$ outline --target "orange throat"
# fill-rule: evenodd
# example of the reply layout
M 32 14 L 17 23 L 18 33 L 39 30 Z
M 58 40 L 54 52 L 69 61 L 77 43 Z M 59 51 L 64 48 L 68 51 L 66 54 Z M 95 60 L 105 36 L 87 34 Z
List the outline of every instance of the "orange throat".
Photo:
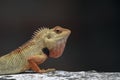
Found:
M 56 47 L 51 50 L 50 51 L 50 57 L 55 58 L 56 58 L 60 57 L 63 53 L 65 47 L 66 41 L 65 42 L 61 42 L 56 45 Z

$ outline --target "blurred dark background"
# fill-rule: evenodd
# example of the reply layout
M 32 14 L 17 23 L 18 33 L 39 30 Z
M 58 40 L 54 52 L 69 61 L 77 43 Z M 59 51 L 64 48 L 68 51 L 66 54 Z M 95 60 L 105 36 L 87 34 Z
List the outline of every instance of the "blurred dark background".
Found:
M 51 28 L 57 25 L 58 25 L 71 29 L 72 33 L 68 40 L 68 42 L 64 52 L 63 56 L 58 59 L 49 59 L 41 66 L 46 68 L 50 67 L 54 67 L 59 70 L 78 71 L 87 71 L 91 70 L 102 71 L 120 71 L 120 47 L 119 24 L 118 19 L 120 18 L 119 15 L 119 3 L 115 0 L 51 0 L 18 0 L 1 0 L 0 3 L 0 56 L 1 56 L 15 49 L 24 43 L 31 38 L 32 33 L 37 29 L 44 26 Z

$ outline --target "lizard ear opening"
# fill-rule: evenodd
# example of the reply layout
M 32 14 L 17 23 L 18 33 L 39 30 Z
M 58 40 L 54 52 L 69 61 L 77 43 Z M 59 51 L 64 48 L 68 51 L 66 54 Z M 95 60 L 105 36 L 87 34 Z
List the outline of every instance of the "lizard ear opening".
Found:
M 47 35 L 47 39 L 50 39 L 51 37 L 51 35 Z

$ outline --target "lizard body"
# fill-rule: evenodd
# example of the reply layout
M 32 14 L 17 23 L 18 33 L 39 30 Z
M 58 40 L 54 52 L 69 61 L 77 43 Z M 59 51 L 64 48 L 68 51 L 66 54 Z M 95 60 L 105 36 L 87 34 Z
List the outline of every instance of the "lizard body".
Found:
M 40 73 L 47 72 L 55 69 L 49 69 L 43 70 L 38 67 L 38 65 L 43 63 L 48 57 L 55 58 L 57 58 L 61 56 L 64 50 L 67 39 L 69 36 L 71 32 L 69 29 L 66 29 L 59 26 L 57 26 L 51 29 L 47 28 L 39 29 L 36 31 L 31 39 L 21 46 L 13 51 L 1 57 L 0 58 L 0 74 L 11 74 L 23 72 L 29 69 L 31 69 L 36 72 Z M 46 48 L 47 49 L 49 53 L 45 53 L 47 52 L 42 50 Z M 49 55 L 46 55 L 47 54 Z

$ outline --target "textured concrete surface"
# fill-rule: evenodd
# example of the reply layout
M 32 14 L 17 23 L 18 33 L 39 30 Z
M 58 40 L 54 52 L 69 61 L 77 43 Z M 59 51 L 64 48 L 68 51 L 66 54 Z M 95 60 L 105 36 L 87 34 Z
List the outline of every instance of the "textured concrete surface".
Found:
M 118 72 L 100 72 L 102 73 L 93 71 L 84 72 L 86 71 L 74 72 L 60 71 L 54 71 L 56 72 L 52 72 L 40 74 L 37 73 L 29 72 L 19 74 L 7 75 L 2 75 L 0 76 L 0 80 L 120 80 L 120 73 Z

